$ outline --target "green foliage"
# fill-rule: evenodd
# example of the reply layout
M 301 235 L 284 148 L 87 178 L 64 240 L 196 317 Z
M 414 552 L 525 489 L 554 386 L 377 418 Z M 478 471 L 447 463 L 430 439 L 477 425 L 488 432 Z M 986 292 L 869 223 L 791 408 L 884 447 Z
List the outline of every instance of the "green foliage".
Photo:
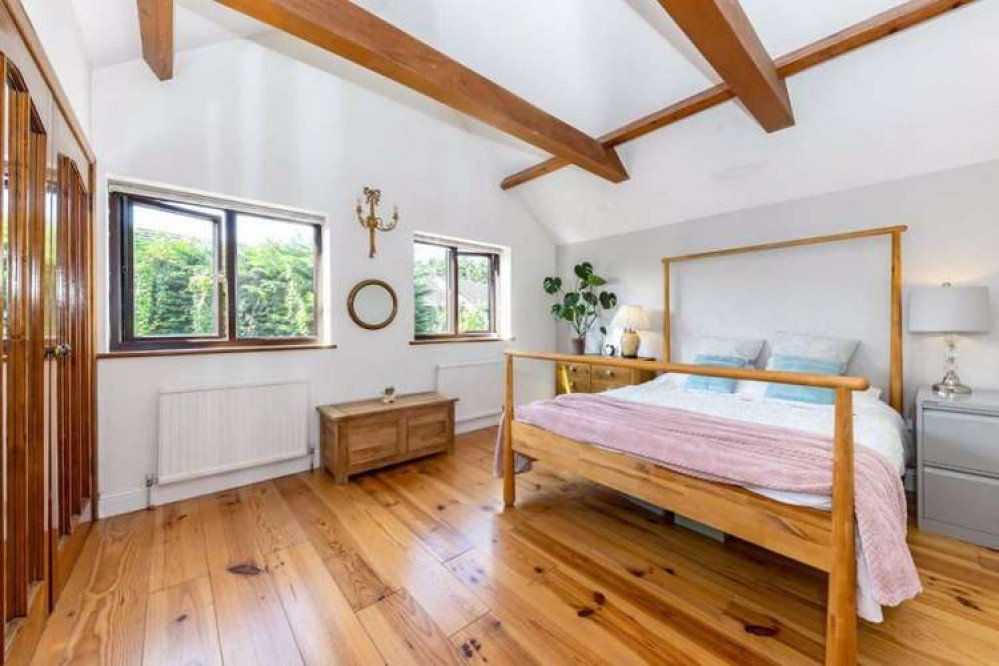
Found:
M 448 283 L 449 262 L 443 257 L 434 257 L 415 261 L 414 269 L 415 330 L 417 334 L 436 334 L 449 332 L 449 307 L 447 298 L 439 298 L 445 291 L 454 287 Z M 488 303 L 477 303 L 464 293 L 458 293 L 458 332 L 489 330 L 490 326 Z M 491 280 L 489 262 L 470 258 L 458 261 L 458 272 L 459 284 L 465 288 L 476 285 L 487 291 Z
M 163 232 L 137 229 L 134 240 L 134 328 L 136 337 L 185 336 L 210 336 L 222 334 L 216 324 L 219 309 L 213 248 L 210 242 Z M 305 337 L 315 335 L 314 249 L 310 243 L 269 241 L 256 245 L 240 247 L 238 266 L 237 333 L 242 338 Z
M 134 332 L 137 337 L 180 336 L 203 336 L 215 334 L 214 270 L 211 245 L 198 240 L 165 233 L 140 230 L 135 233 L 133 258 L 134 264 Z
M 314 247 L 306 242 L 284 242 L 268 241 L 257 245 L 240 247 L 238 263 L 237 329 L 239 337 L 260 338 L 306 337 L 315 335 L 314 307 L 315 299 L 313 278 L 314 274 Z
M 447 279 L 447 264 L 443 259 L 431 258 L 414 263 L 415 332 L 422 335 L 444 333 L 448 331 L 448 314 L 446 301 L 435 301 L 435 281 L 446 285 Z
M 575 289 L 563 293 L 563 280 L 558 277 L 545 277 L 542 287 L 547 294 L 560 297 L 558 301 L 551 306 L 551 313 L 556 319 L 566 321 L 579 339 L 583 339 L 600 316 L 602 310 L 610 309 L 616 306 L 617 298 L 614 292 L 594 290 L 606 284 L 606 280 L 595 273 L 591 262 L 583 262 L 574 266 L 574 274 L 577 278 Z M 600 326 L 601 332 L 606 333 L 606 327 Z

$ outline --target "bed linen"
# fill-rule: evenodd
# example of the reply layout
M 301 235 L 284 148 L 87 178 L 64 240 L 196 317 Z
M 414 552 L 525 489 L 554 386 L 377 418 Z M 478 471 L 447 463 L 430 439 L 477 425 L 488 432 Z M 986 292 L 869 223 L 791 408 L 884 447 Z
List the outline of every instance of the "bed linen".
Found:
M 771 399 L 757 394 L 722 394 L 685 389 L 684 376 L 664 375 L 651 382 L 607 392 L 601 395 L 611 399 L 681 410 L 759 426 L 774 426 L 819 436 L 828 442 L 832 435 L 834 407 Z M 854 433 L 859 453 L 861 448 L 878 457 L 895 476 L 897 491 L 901 492 L 900 476 L 904 472 L 906 452 L 905 429 L 900 417 L 873 394 L 857 393 L 855 397 Z M 881 603 L 893 605 L 901 600 L 876 594 L 867 561 L 862 557 L 863 535 L 858 536 L 858 612 L 864 619 L 877 622 L 882 620 Z M 781 502 L 828 510 L 831 504 L 828 492 L 797 492 L 741 483 L 748 489 Z M 901 531 L 904 549 L 905 517 L 903 500 L 901 508 Z M 914 587 L 909 577 L 908 597 L 918 593 L 918 577 Z M 525 469 L 527 461 L 518 458 L 517 471 Z M 499 450 L 497 450 L 497 471 L 501 471 Z M 905 555 L 911 565 L 911 557 L 905 548 Z M 519 420 L 523 408 L 518 408 Z M 913 567 L 908 573 L 915 576 Z

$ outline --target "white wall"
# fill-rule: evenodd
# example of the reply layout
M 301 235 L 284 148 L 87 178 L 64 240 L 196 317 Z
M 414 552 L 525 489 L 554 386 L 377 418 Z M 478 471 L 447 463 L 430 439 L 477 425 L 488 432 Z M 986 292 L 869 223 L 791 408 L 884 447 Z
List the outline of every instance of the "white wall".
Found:
M 574 263 L 588 258 L 609 280 L 621 303 L 639 303 L 651 309 L 654 332 L 646 333 L 644 353 L 661 355 L 662 289 L 661 257 L 866 228 L 905 224 L 911 229 L 903 235 L 904 307 L 910 286 L 942 283 L 989 285 L 993 296 L 993 325 L 991 334 L 961 340 L 961 377 L 970 386 L 999 388 L 999 161 L 712 217 L 559 247 L 560 274 L 568 275 Z M 856 337 L 864 340 L 855 369 L 884 385 L 888 350 L 888 241 L 883 238 L 707 260 L 673 267 L 674 347 L 689 361 L 689 344 L 695 334 L 765 336 L 782 329 Z M 943 346 L 940 337 L 905 335 L 905 385 L 908 399 L 917 386 L 934 382 L 942 376 Z M 558 341 L 563 344 L 568 335 L 561 330 Z
M 94 72 L 93 125 L 102 183 L 110 173 L 325 212 L 331 216 L 332 245 L 331 300 L 334 350 L 254 353 L 207 356 L 100 360 L 98 366 L 101 514 L 134 509 L 144 505 L 143 477 L 154 470 L 159 387 L 301 377 L 309 380 L 313 405 L 376 396 L 387 384 L 404 393 L 434 388 L 436 365 L 499 357 L 503 345 L 497 343 L 412 346 L 412 233 L 417 230 L 510 246 L 512 262 L 512 332 L 519 348 L 551 349 L 555 339 L 540 286 L 542 277 L 555 269 L 555 247 L 550 236 L 515 199 L 496 187 L 516 153 L 359 86 L 242 39 L 178 54 L 174 81 L 157 83 L 139 60 Z M 349 321 L 344 301 L 351 285 L 366 278 L 382 278 L 394 286 L 401 299 L 398 319 L 384 331 L 364 331 Z M 395 232 L 380 235 L 378 258 L 368 260 L 366 232 L 357 224 L 352 208 L 364 185 L 381 187 L 385 205 L 399 204 L 402 222 Z M 526 371 L 524 385 L 534 396 L 551 392 L 550 368 Z M 100 339 L 106 337 L 106 279 L 100 280 Z M 494 392 L 498 406 L 502 388 L 490 381 L 481 390 Z M 102 277 L 106 272 L 106 241 L 98 259 Z M 317 418 L 311 417 L 310 439 L 317 441 Z M 102 195 L 100 220 L 106 218 L 106 197 Z
M 21 0 L 23 5 L 55 70 L 56 74 L 83 129 L 89 136 L 91 104 L 91 69 L 79 23 L 73 9 L 66 0 Z

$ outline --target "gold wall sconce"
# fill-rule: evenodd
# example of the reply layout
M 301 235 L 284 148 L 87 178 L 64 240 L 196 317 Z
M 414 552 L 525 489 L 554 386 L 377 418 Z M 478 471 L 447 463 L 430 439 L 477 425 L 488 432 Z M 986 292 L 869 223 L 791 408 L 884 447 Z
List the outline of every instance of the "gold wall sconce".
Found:
M 357 200 L 356 214 L 361 226 L 367 229 L 369 233 L 369 258 L 373 258 L 376 253 L 376 231 L 389 232 L 396 228 L 399 220 L 398 206 L 395 206 L 391 220 L 384 220 L 376 214 L 376 209 L 380 203 L 381 190 L 364 187 L 363 192 L 365 200 L 368 206 L 368 212 L 365 216 L 361 200 Z

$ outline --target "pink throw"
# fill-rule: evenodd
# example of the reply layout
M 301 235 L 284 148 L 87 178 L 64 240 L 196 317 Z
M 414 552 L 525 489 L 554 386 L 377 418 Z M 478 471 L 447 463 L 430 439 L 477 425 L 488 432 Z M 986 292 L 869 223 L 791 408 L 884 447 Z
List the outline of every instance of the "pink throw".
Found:
M 830 496 L 832 487 L 832 439 L 798 430 L 715 417 L 676 408 L 646 405 L 592 394 L 570 394 L 517 407 L 516 419 L 572 439 L 646 458 L 670 469 L 704 479 L 738 485 Z M 855 503 L 860 549 L 872 578 L 874 599 L 881 605 L 894 606 L 921 593 L 921 584 L 906 541 L 906 501 L 902 482 L 888 461 L 871 449 L 855 446 Z M 497 446 L 497 470 L 503 469 Z M 523 460 L 518 460 L 517 471 L 524 469 Z

